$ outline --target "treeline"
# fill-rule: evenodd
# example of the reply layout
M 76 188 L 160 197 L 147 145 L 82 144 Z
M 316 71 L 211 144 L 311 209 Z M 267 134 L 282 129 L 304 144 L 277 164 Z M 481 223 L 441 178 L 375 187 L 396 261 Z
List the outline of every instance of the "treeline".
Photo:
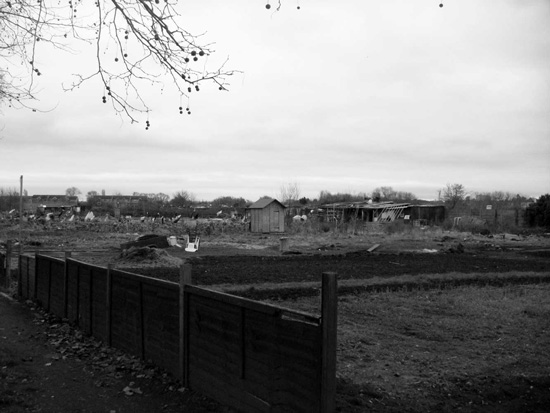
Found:
M 0 211 L 9 211 L 13 209 L 19 209 L 20 197 L 19 191 L 15 188 L 4 188 L 0 187 Z M 23 193 L 26 195 L 26 192 Z
M 99 213 L 113 213 L 114 208 L 119 208 L 121 214 L 136 215 L 160 215 L 167 216 L 190 213 L 200 209 L 210 216 L 221 212 L 225 214 L 235 212 L 242 213 L 253 201 L 240 197 L 222 196 L 210 201 L 200 201 L 189 191 L 181 190 L 170 196 L 163 193 L 146 193 L 134 192 L 130 197 L 117 193 L 107 196 L 104 192 L 91 191 L 86 194 L 86 201 L 83 205 L 84 209 L 93 210 Z M 437 191 L 437 202 L 445 205 L 450 216 L 465 213 L 471 215 L 481 215 L 481 211 L 489 209 L 497 211 L 510 210 L 521 211 L 525 224 L 532 227 L 543 227 L 550 228 L 550 194 L 543 195 L 536 199 L 504 191 L 482 192 L 469 192 L 461 183 L 449 184 Z M 288 206 L 302 205 L 306 207 L 317 207 L 325 204 L 371 200 L 375 202 L 403 202 L 415 204 L 429 202 L 418 199 L 414 193 L 396 190 L 390 186 L 381 186 L 368 193 L 364 192 L 354 193 L 340 192 L 332 193 L 326 190 L 321 190 L 317 198 L 312 199 L 302 196 L 299 185 L 295 183 L 281 187 L 279 200 Z M 0 188 L 0 211 L 18 210 L 20 200 L 19 191 L 15 188 Z M 66 195 L 77 195 L 81 193 L 77 187 L 71 187 L 66 190 Z M 132 203 L 124 202 L 118 203 L 116 199 L 123 199 L 133 197 Z M 26 190 L 23 196 L 27 196 Z

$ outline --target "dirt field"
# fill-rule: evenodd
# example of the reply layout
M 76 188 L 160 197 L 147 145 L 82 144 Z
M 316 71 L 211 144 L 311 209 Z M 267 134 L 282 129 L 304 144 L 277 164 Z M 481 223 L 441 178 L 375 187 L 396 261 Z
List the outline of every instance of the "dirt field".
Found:
M 398 292 L 350 295 L 339 298 L 338 347 L 338 407 L 341 412 L 436 412 L 457 411 L 480 412 L 548 412 L 550 403 L 550 285 L 471 288 L 470 287 L 439 291 Z M 304 311 L 316 311 L 319 307 L 318 297 L 276 303 Z
M 349 293 L 339 298 L 338 364 L 337 408 L 344 412 L 378 411 L 383 412 L 469 411 L 474 412 L 544 412 L 550 404 L 550 359 L 545 349 L 550 348 L 550 305 L 548 284 L 540 284 L 388 293 Z M 199 252 L 189 253 L 176 246 L 133 256 L 121 256 L 120 245 L 152 230 L 148 227 L 136 232 L 109 232 L 98 225 L 73 231 L 62 228 L 23 232 L 24 248 L 29 251 L 38 247 L 43 250 L 72 251 L 75 258 L 100 265 L 111 263 L 120 268 L 177 281 L 179 265 L 185 260 L 193 265 L 194 283 L 220 288 L 236 285 L 249 290 L 286 283 L 292 285 L 312 285 L 318 282 L 323 271 L 336 271 L 341 284 L 360 282 L 376 277 L 390 280 L 397 276 L 409 275 L 413 278 L 434 274 L 444 277 L 448 274 L 470 274 L 481 277 L 497 274 L 533 274 L 550 275 L 550 239 L 546 236 L 523 236 L 496 234 L 491 237 L 430 229 L 416 229 L 405 233 L 369 232 L 358 234 L 333 233 L 311 234 L 300 232 L 287 234 L 290 249 L 280 252 L 280 235 L 254 235 L 243 233 L 214 233 L 202 236 Z M 311 297 L 275 295 L 277 304 L 313 312 L 318 312 L 318 289 L 312 288 Z M 156 234 L 183 236 L 185 230 L 168 226 L 154 229 Z M 17 229 L 5 229 L 0 239 L 17 238 Z M 206 408 L 190 403 L 188 411 L 214 410 L 215 403 Z M 159 393 L 163 386 L 151 386 L 151 391 Z M 366 251 L 378 244 L 372 252 Z

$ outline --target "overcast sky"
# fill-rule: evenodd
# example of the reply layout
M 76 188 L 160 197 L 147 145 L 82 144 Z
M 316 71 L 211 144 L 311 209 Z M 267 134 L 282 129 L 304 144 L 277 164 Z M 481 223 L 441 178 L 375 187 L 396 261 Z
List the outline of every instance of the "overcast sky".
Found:
M 180 2 L 185 27 L 216 43 L 209 64 L 229 58 L 227 67 L 244 72 L 232 77 L 229 93 L 205 86 L 190 99 L 191 115 L 179 115 L 180 97 L 171 91 L 147 91 L 146 99 L 152 104 L 151 129 L 116 116 L 112 108 L 102 103 L 103 89 L 95 80 L 74 92 L 62 92 L 60 81 L 70 82 L 70 74 L 81 70 L 88 48 L 78 54 L 42 53 L 38 57 L 41 70 L 39 99 L 43 108 L 56 108 L 46 113 L 13 110 L 3 106 L 0 118 L 0 187 L 19 187 L 19 175 L 23 175 L 28 194 L 60 194 L 73 185 L 85 193 L 92 190 L 126 194 L 188 191 L 204 201 L 227 195 L 254 200 L 264 195 L 278 197 L 282 185 L 297 182 L 304 197 L 316 198 L 320 191 L 360 193 L 385 185 L 432 200 L 446 183 L 462 183 L 470 193 L 502 190 L 533 197 L 550 192 L 550 0 L 445 0 L 441 9 L 438 0 L 350 0 L 341 2 L 325 0 L 282 0 L 281 11 L 266 10 L 262 0 L 207 1 L 189 0 Z

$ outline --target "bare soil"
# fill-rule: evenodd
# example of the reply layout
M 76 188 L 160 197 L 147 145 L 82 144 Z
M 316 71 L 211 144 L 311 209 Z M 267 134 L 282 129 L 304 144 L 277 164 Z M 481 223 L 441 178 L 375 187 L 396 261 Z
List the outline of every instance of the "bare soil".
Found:
M 343 412 L 377 411 L 384 412 L 449 411 L 542 412 L 550 401 L 550 361 L 541 351 L 529 352 L 529 358 L 518 357 L 531 346 L 549 348 L 550 314 L 527 308 L 531 315 L 516 317 L 507 324 L 491 324 L 490 319 L 474 331 L 441 333 L 441 325 L 462 320 L 464 327 L 473 316 L 466 311 L 449 311 L 446 302 L 459 299 L 444 292 L 428 292 L 418 296 L 358 294 L 340 297 L 337 406 Z M 190 253 L 177 246 L 154 252 L 146 251 L 135 254 L 121 253 L 120 244 L 135 239 L 138 233 L 77 230 L 72 231 L 60 228 L 23 233 L 24 250 L 73 251 L 74 258 L 100 265 L 113 264 L 117 267 L 177 281 L 178 267 L 184 260 L 192 263 L 194 283 L 211 286 L 318 281 L 322 272 L 336 271 L 340 280 L 366 279 L 376 276 L 389 278 L 404 274 L 490 273 L 531 272 L 550 274 L 550 239 L 543 236 L 512 236 L 503 234 L 492 237 L 436 230 L 420 230 L 404 234 L 366 233 L 358 235 L 338 234 L 285 234 L 289 239 L 289 251 L 280 252 L 280 235 L 222 234 L 203 236 L 198 253 Z M 181 387 L 176 380 L 153 368 L 84 337 L 59 320 L 53 320 L 28 304 L 12 302 L 0 296 L 0 410 L 10 412 L 34 411 L 111 412 L 231 411 L 216 403 Z M 285 306 L 296 306 L 315 312 L 315 297 L 277 302 Z M 507 343 L 503 351 L 497 344 L 498 325 L 504 326 Z M 438 305 L 424 307 L 412 305 L 426 296 Z M 157 234 L 178 235 L 175 228 L 155 229 Z M 17 231 L 0 231 L 0 239 L 13 238 Z M 503 365 L 498 358 L 515 356 L 512 365 Z M 459 293 L 460 301 L 468 298 L 472 291 Z M 379 243 L 372 253 L 366 251 Z

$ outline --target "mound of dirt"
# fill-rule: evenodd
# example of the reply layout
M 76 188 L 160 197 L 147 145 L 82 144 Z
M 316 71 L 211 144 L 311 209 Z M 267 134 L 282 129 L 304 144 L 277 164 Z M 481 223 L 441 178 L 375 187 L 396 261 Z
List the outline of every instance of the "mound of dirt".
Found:
M 117 261 L 118 264 L 125 264 L 134 265 L 137 263 L 141 264 L 165 266 L 179 266 L 182 262 L 182 260 L 178 258 L 170 256 L 165 250 L 151 247 L 132 247 L 122 250 L 119 258 Z

